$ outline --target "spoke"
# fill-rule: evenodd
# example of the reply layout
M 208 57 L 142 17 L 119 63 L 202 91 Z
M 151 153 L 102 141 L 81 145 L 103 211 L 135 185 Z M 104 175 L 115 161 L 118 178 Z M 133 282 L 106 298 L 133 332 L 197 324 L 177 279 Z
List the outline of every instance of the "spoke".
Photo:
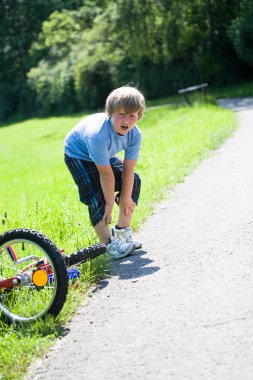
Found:
M 6 249 L 6 245 L 1 247 L 0 256 L 0 281 L 19 275 L 28 275 L 30 279 L 30 283 L 21 283 L 20 286 L 16 286 L 11 289 L 3 289 L 0 293 L 0 315 L 2 313 L 12 320 L 31 320 L 43 315 L 49 311 L 57 309 L 58 306 L 53 304 L 55 298 L 57 294 L 57 290 L 61 282 L 57 281 L 57 271 L 55 274 L 54 260 L 52 263 L 52 258 L 57 257 L 57 253 L 51 252 L 51 245 L 48 244 L 49 254 L 47 250 L 47 241 L 43 238 L 43 247 L 35 242 L 30 243 L 28 233 L 24 232 L 28 239 L 17 239 L 9 240 L 8 243 L 13 249 L 19 261 L 13 261 L 13 260 Z M 52 270 L 52 274 L 48 275 L 48 282 L 43 288 L 39 288 L 34 285 L 31 278 L 33 271 L 37 269 L 36 262 L 45 259 L 46 265 Z M 36 256 L 38 260 L 32 260 L 30 256 Z M 38 236 L 38 243 L 40 243 L 40 236 Z M 22 250 L 22 245 L 24 246 L 25 250 Z M 43 248 L 46 243 L 45 249 Z
M 4 268 L 10 269 L 14 271 L 15 269 L 16 271 L 16 267 L 15 266 L 11 266 L 6 264 L 0 263 L 1 267 Z

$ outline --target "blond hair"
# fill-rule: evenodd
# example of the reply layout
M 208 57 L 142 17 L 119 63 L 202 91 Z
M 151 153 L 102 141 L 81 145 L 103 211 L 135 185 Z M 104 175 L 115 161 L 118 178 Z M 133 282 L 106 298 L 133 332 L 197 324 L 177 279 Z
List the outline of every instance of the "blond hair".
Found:
M 133 87 L 127 86 L 123 86 L 112 91 L 106 99 L 106 103 L 105 110 L 110 117 L 114 113 L 122 109 L 128 114 L 135 112 L 138 112 L 139 116 L 139 120 L 141 118 L 144 112 L 145 106 L 145 101 L 144 97 L 140 91 Z

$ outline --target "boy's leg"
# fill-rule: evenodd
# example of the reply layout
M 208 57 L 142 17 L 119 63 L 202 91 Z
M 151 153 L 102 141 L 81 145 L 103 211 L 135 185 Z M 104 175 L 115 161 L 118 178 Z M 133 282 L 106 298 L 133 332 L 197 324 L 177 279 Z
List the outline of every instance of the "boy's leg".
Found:
M 135 249 L 141 248 L 141 243 L 137 242 L 133 242 L 133 241 L 131 226 L 131 222 L 134 212 L 134 210 L 128 214 L 129 215 L 125 215 L 119 208 L 118 220 L 116 226 L 112 230 L 117 236 L 120 240 L 133 243 Z M 116 203 L 120 204 L 119 203 L 119 199 L 122 186 L 122 180 L 123 166 L 121 161 L 115 157 L 110 161 L 115 178 L 115 189 L 118 193 L 116 197 Z M 141 182 L 140 178 L 137 173 L 134 173 L 134 181 L 132 193 L 132 199 L 134 203 L 134 209 L 138 203 L 138 199 L 140 194 Z
M 111 166 L 114 173 L 115 179 L 115 191 L 119 193 L 117 194 L 116 198 L 116 202 L 119 203 L 119 199 L 122 186 L 122 181 L 123 165 L 121 161 L 116 157 L 113 157 L 110 161 Z M 134 208 L 135 210 L 136 204 L 137 205 L 140 193 L 141 183 L 140 176 L 136 173 L 134 173 L 134 181 L 132 193 L 132 199 L 134 203 Z M 119 208 L 119 214 L 117 224 L 117 226 L 121 228 L 130 226 L 132 217 L 134 213 L 134 210 L 131 213 L 130 211 L 128 215 L 125 215 Z
M 78 188 L 79 196 L 80 201 L 85 204 L 88 208 L 90 220 L 93 227 L 94 227 L 102 220 L 104 212 L 105 202 L 100 182 L 100 177 L 97 169 L 94 163 L 75 158 L 72 158 L 65 155 L 65 162 Z
M 110 236 L 111 232 L 108 224 L 107 226 L 103 220 L 101 220 L 98 224 L 94 226 L 95 231 L 100 241 L 106 243 L 104 244 L 108 244 L 110 240 Z
M 134 213 L 134 210 L 136 205 L 136 203 L 132 212 L 130 209 L 128 215 L 126 215 L 119 209 L 118 221 L 117 222 L 117 227 L 122 228 L 129 227 L 131 225 L 131 221 Z
M 65 155 L 65 162 L 78 188 L 80 201 L 88 206 L 90 220 L 100 240 L 106 244 L 108 248 L 108 253 L 114 258 L 120 258 L 127 255 L 133 251 L 133 244 L 129 242 L 121 242 L 116 236 L 112 236 L 110 230 L 109 225 L 105 225 L 105 223 L 102 219 L 104 214 L 105 202 L 103 192 L 101 186 L 99 173 L 94 163 L 69 157 Z

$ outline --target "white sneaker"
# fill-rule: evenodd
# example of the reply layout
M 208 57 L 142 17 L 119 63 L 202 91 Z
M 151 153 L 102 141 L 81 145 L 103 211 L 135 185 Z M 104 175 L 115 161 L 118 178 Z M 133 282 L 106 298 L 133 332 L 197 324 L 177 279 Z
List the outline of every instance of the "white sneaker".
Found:
M 107 248 L 106 252 L 114 259 L 119 259 L 125 257 L 131 253 L 134 249 L 133 243 L 129 242 L 124 242 L 117 238 L 112 231 L 112 233 L 110 237 L 111 241 L 107 246 Z
M 135 250 L 142 248 L 142 244 L 139 242 L 137 242 L 133 241 L 133 238 L 132 231 L 131 227 L 127 227 L 123 229 L 118 229 L 115 227 L 113 227 L 112 230 L 115 236 L 120 240 L 127 243 L 132 243 L 134 247 L 134 251 Z

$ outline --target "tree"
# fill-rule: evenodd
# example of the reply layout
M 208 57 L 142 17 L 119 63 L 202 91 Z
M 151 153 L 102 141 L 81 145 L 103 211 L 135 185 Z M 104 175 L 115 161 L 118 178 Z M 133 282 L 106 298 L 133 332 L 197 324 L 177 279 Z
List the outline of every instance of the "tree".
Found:
M 0 26 L 0 35 L 13 24 L 13 31 L 9 31 L 3 39 L 2 53 L 6 53 L 2 65 L 1 86 L 10 94 L 0 103 L 10 110 L 9 104 L 19 103 L 19 110 L 23 99 L 32 102 L 26 106 L 44 113 L 68 111 L 88 107 L 94 108 L 102 106 L 106 96 L 112 88 L 128 83 L 139 85 L 149 99 L 175 92 L 178 88 L 204 81 L 219 84 L 231 82 L 247 73 L 243 60 L 251 65 L 252 49 L 252 20 L 248 10 L 252 8 L 252 0 L 137 0 L 36 0 L 16 0 L 12 2 L 3 0 L 1 6 L 4 10 L 3 22 Z
M 40 30 L 42 21 L 46 19 L 53 10 L 67 8 L 69 9 L 78 7 L 83 0 L 23 0 L 2 0 L 0 3 L 0 34 L 1 38 L 0 51 L 1 58 L 0 63 L 0 118 L 4 118 L 16 112 L 25 112 L 32 108 L 32 97 L 26 83 L 26 73 L 34 63 L 29 55 L 29 50 L 33 41 L 36 39 Z
M 253 67 L 253 5 L 252 1 L 244 0 L 241 4 L 240 12 L 239 12 L 237 17 L 233 20 L 229 29 L 228 30 L 228 34 L 233 44 L 235 50 L 240 58 L 252 67 Z
M 102 12 L 105 1 L 92 2 L 92 8 L 89 0 L 85 5 L 79 8 L 75 11 L 64 10 L 60 12 L 56 11 L 52 13 L 47 20 L 43 22 L 42 29 L 37 40 L 33 44 L 30 52 L 33 59 L 42 58 L 36 66 L 30 69 L 28 73 L 28 83 L 35 92 L 37 106 L 42 113 L 62 112 L 64 108 L 66 111 L 77 110 L 78 100 L 83 104 L 82 88 L 79 97 L 74 81 L 74 73 L 75 67 L 81 60 L 80 56 L 84 54 L 90 47 L 84 37 L 93 26 L 93 22 L 96 16 Z M 94 106 L 92 99 L 92 89 L 94 92 L 94 79 L 92 80 L 86 76 L 85 82 L 91 90 L 89 96 L 86 100 L 85 106 Z M 88 70 L 92 71 L 91 66 Z M 100 70 L 96 68 L 96 71 Z

